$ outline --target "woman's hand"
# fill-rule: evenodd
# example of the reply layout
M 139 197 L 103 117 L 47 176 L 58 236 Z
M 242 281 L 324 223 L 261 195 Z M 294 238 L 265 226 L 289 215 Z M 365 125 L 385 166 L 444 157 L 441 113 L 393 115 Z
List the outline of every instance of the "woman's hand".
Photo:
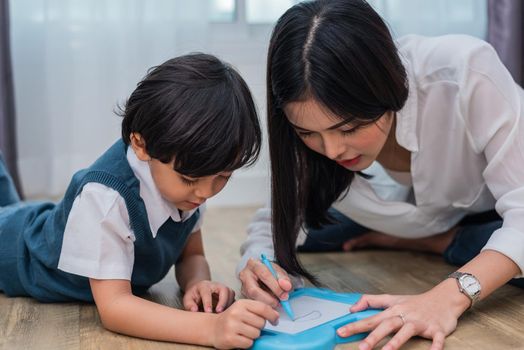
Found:
M 412 337 L 419 336 L 432 340 L 431 350 L 438 350 L 443 349 L 446 336 L 452 333 L 456 328 L 458 319 L 463 312 L 470 306 L 470 301 L 468 297 L 460 293 L 454 280 L 448 279 L 429 291 L 423 294 L 408 296 L 380 295 L 363 295 L 361 299 L 351 307 L 350 312 L 356 312 L 371 308 L 385 309 L 378 314 L 362 320 L 345 325 L 337 330 L 338 336 L 347 337 L 357 333 L 371 332 L 359 345 L 359 350 L 366 350 L 374 348 L 380 341 L 389 335 L 393 335 L 382 349 L 387 350 L 398 349 Z
M 217 300 L 215 310 L 218 313 L 222 312 L 234 302 L 235 298 L 235 292 L 230 288 L 220 283 L 205 280 L 194 284 L 187 289 L 183 297 L 183 305 L 186 311 L 198 311 L 200 306 L 202 306 L 202 310 L 209 313 L 213 311 L 213 299 Z
M 236 302 L 224 312 L 219 314 L 212 329 L 212 343 L 215 348 L 219 349 L 242 348 L 248 348 L 252 346 L 253 340 L 259 337 L 266 320 L 270 321 L 272 324 L 276 324 L 279 314 L 269 306 L 257 301 L 243 299 Z
M 279 300 L 287 300 L 289 296 L 289 292 L 293 289 L 291 281 L 288 275 L 281 267 L 274 263 L 272 263 L 273 267 L 278 275 L 278 280 L 276 279 L 265 265 L 261 261 L 253 259 L 249 259 L 244 269 L 238 274 L 242 284 L 241 290 L 244 296 L 251 299 L 260 301 L 274 308 L 277 308 L 279 304 Z

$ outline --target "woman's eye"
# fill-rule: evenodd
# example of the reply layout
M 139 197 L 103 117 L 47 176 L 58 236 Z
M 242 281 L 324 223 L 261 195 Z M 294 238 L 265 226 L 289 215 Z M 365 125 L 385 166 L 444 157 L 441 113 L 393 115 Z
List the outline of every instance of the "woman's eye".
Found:
M 355 128 L 345 130 L 341 130 L 341 132 L 345 135 L 349 135 L 355 133 L 360 128 L 356 127 L 353 127 Z
M 310 132 L 297 132 L 300 137 L 302 138 L 306 138 L 312 135 L 312 133 Z

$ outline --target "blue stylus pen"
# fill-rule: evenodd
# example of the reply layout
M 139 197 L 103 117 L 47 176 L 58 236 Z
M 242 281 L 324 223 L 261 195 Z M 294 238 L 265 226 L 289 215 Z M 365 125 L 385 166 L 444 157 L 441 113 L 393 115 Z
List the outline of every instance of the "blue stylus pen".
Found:
M 274 277 L 278 280 L 278 276 L 272 265 L 265 255 L 261 253 L 261 260 L 264 265 L 268 268 Z M 287 301 L 280 301 L 282 307 L 291 320 L 294 320 L 295 317 L 290 305 L 289 301 L 285 300 Z

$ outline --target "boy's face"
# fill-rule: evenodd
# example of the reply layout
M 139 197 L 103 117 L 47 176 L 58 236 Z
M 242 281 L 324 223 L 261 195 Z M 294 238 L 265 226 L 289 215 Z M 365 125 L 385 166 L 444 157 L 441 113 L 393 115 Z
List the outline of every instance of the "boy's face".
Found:
M 148 162 L 151 172 L 153 180 L 156 186 L 163 198 L 173 204 L 178 209 L 184 211 L 192 210 L 201 205 L 209 198 L 215 195 L 222 190 L 227 183 L 233 172 L 222 172 L 214 175 L 197 178 L 193 178 L 180 174 L 173 169 L 174 159 L 169 163 L 164 163 L 157 159 L 152 159 L 147 153 L 145 149 L 145 143 L 139 134 L 135 133 L 131 135 L 131 146 L 135 152 L 139 160 Z
M 164 199 L 175 205 L 178 210 L 189 211 L 203 204 L 209 198 L 215 195 L 222 190 L 227 183 L 233 172 L 224 172 L 214 175 L 197 178 L 188 177 L 177 172 L 173 168 L 173 161 L 167 164 L 152 158 L 149 162 L 152 176 L 156 186 Z

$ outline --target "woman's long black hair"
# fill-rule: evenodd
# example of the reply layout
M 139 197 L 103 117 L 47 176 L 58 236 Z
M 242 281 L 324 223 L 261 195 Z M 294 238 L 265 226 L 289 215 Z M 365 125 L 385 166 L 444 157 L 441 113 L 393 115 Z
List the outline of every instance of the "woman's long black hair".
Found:
M 309 149 L 298 136 L 287 119 L 283 109 L 287 103 L 314 99 L 335 115 L 348 122 L 367 124 L 375 122 L 386 112 L 400 110 L 407 99 L 408 87 L 406 72 L 386 24 L 367 2 L 361 0 L 320 0 L 299 3 L 288 10 L 278 21 L 273 31 L 268 52 L 267 91 L 268 127 L 272 175 L 272 217 L 273 237 L 277 262 L 291 274 L 301 275 L 316 283 L 316 278 L 302 266 L 296 255 L 296 243 L 298 232 L 303 225 L 314 229 L 331 222 L 327 209 L 348 190 L 354 174 L 326 157 Z

